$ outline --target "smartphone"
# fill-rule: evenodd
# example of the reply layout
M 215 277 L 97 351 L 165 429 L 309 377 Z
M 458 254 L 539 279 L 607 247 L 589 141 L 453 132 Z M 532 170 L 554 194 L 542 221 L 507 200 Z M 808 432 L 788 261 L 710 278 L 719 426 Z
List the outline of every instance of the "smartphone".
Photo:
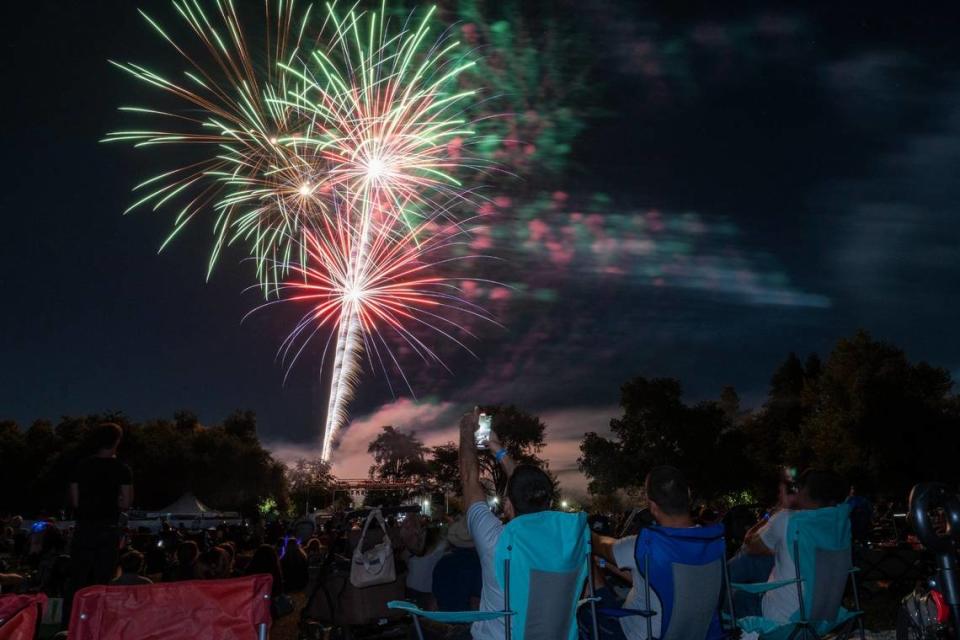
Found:
M 487 449 L 489 446 L 489 441 L 492 423 L 492 417 L 491 415 L 480 413 L 478 420 L 479 426 L 475 434 L 476 443 L 477 449 Z

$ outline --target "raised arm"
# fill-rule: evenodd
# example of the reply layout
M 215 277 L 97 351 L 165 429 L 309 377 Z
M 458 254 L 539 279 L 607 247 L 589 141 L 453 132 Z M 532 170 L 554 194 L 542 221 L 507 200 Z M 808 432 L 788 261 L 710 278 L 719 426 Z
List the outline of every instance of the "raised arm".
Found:
M 475 441 L 475 433 L 478 426 L 478 414 L 475 409 L 473 412 L 465 414 L 460 421 L 459 463 L 463 495 L 466 509 L 476 502 L 485 502 L 486 497 L 480 481 L 480 470 Z
M 618 541 L 615 538 L 604 536 L 591 532 L 591 545 L 593 554 L 602 558 L 611 564 L 616 564 L 613 552 L 613 545 Z
M 499 462 L 503 468 L 507 478 L 511 476 L 515 468 L 516 464 L 512 457 L 507 452 L 502 445 L 497 435 L 491 430 L 489 441 L 490 451 Z

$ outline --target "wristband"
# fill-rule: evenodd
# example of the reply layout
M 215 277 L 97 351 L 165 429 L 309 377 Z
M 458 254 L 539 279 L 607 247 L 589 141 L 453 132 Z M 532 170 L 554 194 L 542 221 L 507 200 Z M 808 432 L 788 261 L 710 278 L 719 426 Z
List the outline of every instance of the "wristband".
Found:
M 500 450 L 494 454 L 495 459 L 498 463 L 502 462 L 503 458 L 507 455 L 507 453 L 506 449 L 502 449 Z

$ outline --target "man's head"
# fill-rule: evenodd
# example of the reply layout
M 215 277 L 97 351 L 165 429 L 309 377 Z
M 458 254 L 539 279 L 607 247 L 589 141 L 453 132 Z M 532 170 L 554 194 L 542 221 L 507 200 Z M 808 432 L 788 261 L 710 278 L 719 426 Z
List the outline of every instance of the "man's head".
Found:
M 93 448 L 98 452 L 108 452 L 115 453 L 123 434 L 122 428 L 118 425 L 114 423 L 102 423 L 95 428 L 90 437 Z
M 515 468 L 508 481 L 506 490 L 507 498 L 504 506 L 507 517 L 513 517 L 550 510 L 553 494 L 553 484 L 548 474 L 541 469 L 533 465 L 521 464 Z
M 650 511 L 658 523 L 663 524 L 670 522 L 689 519 L 690 515 L 690 490 L 686 479 L 680 470 L 671 466 L 659 466 L 654 468 L 648 473 L 645 483 L 646 494 L 650 505 Z
M 814 509 L 835 506 L 846 498 L 849 486 L 840 475 L 832 471 L 813 469 L 806 469 L 798 479 L 797 509 Z
M 142 571 L 144 564 L 144 556 L 138 551 L 133 550 L 124 554 L 120 560 L 120 565 L 122 573 L 127 574 L 138 574 Z

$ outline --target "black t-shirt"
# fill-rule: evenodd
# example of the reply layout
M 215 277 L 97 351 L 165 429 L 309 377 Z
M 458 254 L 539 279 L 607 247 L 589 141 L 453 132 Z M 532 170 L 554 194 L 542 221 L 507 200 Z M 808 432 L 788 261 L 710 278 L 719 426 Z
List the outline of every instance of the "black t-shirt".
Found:
M 79 492 L 78 506 L 76 514 L 77 521 L 92 521 L 116 524 L 120 513 L 118 502 L 121 485 L 132 485 L 132 473 L 129 467 L 115 458 L 104 458 L 94 456 L 80 460 L 70 481 L 78 484 Z

